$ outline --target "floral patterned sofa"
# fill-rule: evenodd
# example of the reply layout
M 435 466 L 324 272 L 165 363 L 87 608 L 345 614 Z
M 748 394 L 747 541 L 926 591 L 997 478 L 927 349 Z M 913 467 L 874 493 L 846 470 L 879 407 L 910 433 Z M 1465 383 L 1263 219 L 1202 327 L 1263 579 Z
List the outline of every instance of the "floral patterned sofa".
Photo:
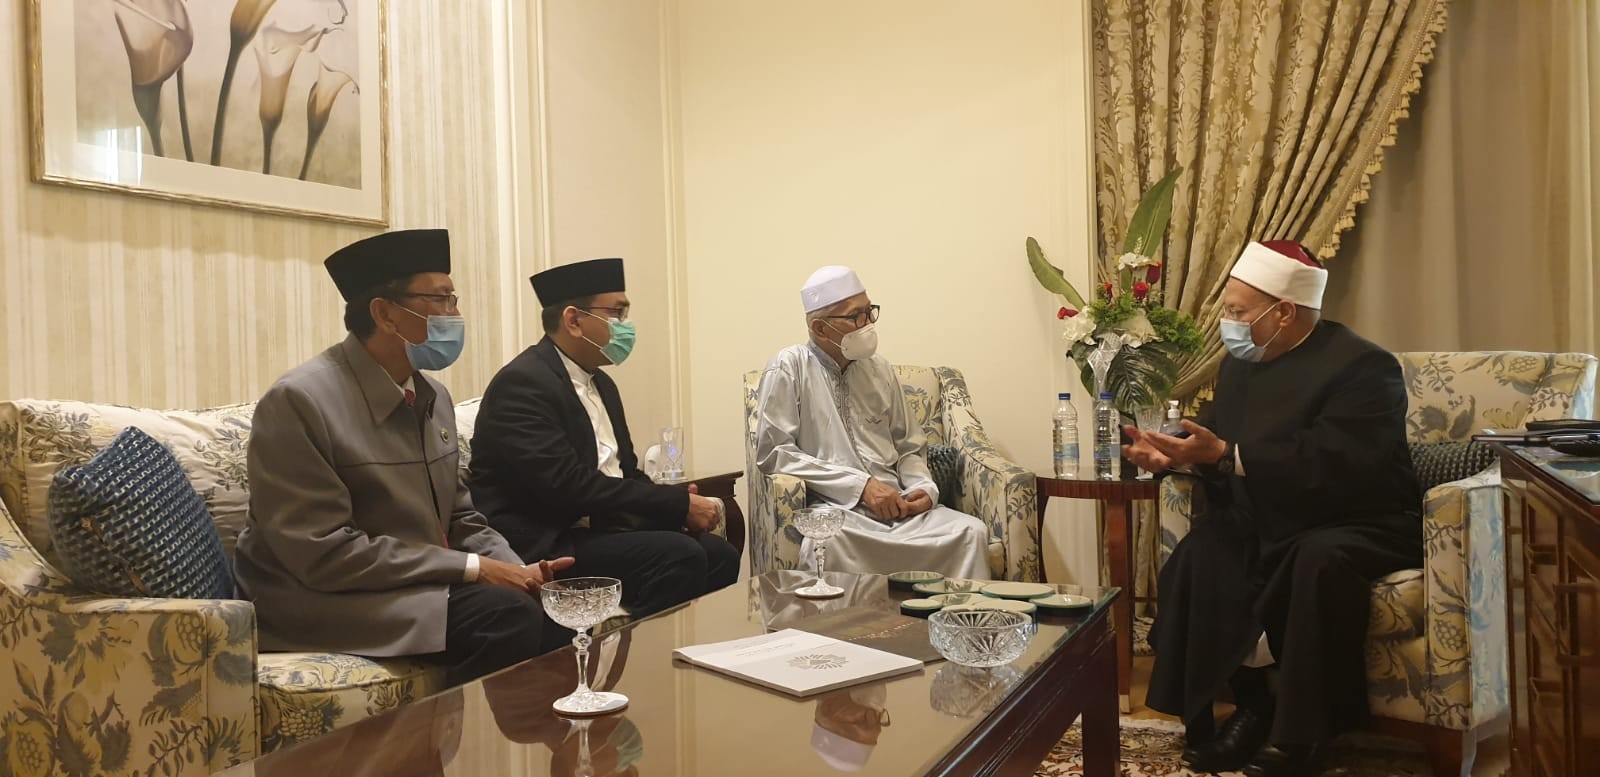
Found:
M 961 486 L 952 507 L 981 519 L 990 528 L 989 565 L 993 579 L 1036 581 L 1040 578 L 1041 560 L 1036 514 L 1036 482 L 1034 473 L 1005 459 L 994 448 L 974 412 L 965 379 L 959 369 L 896 365 L 912 421 L 921 424 L 928 445 L 949 445 L 959 452 L 958 476 Z M 806 506 L 806 488 L 799 479 L 785 475 L 763 476 L 755 464 L 755 442 L 757 393 L 762 371 L 751 371 L 744 375 L 746 430 L 746 480 L 749 491 L 749 549 L 752 574 L 759 575 L 775 569 L 798 569 L 801 537 L 792 524 L 793 512 Z
M 1499 468 L 1497 463 L 1480 473 L 1430 489 L 1424 499 L 1425 568 L 1393 573 L 1374 584 L 1367 650 L 1369 701 L 1378 731 L 1423 739 L 1439 775 L 1470 769 L 1477 741 L 1503 723 L 1508 703 L 1505 564 Z M 1462 441 L 1484 428 L 1515 428 L 1530 420 L 1594 417 L 1597 359 L 1591 355 L 1517 352 L 1398 353 L 1410 397 L 1407 421 L 1411 443 Z M 1159 503 L 1163 562 L 1203 505 L 1192 478 L 1170 477 L 1162 481 Z
M 213 515 L 230 556 L 248 506 L 246 454 L 253 404 L 198 411 L 156 411 L 72 402 L 21 400 L 0 403 L 0 657 L 0 738 L 0 775 L 119 774 L 204 775 L 434 693 L 443 687 L 443 671 L 418 659 L 372 659 L 342 654 L 257 652 L 255 610 L 248 601 L 224 600 L 113 599 L 75 589 L 62 572 L 52 550 L 45 511 L 50 480 L 58 467 L 85 462 L 125 427 L 137 426 L 171 448 Z M 478 399 L 456 406 L 462 470 L 467 464 Z

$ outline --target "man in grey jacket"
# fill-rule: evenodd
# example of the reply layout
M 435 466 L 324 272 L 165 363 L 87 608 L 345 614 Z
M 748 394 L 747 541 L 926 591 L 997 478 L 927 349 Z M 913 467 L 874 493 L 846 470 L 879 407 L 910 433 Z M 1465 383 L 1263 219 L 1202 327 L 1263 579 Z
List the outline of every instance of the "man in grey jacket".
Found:
M 469 681 L 557 646 L 565 635 L 545 619 L 535 591 L 573 561 L 569 557 L 525 565 L 475 509 L 459 473 L 454 410 L 447 389 L 421 371 L 444 369 L 460 355 L 465 331 L 451 280 L 448 234 L 443 230 L 409 230 L 380 234 L 338 250 L 325 263 L 346 304 L 348 338 L 283 376 L 257 403 L 249 446 L 250 512 L 236 549 L 236 574 L 241 588 L 256 604 L 261 648 L 270 651 L 335 651 L 376 657 L 419 655 L 447 666 L 450 684 Z

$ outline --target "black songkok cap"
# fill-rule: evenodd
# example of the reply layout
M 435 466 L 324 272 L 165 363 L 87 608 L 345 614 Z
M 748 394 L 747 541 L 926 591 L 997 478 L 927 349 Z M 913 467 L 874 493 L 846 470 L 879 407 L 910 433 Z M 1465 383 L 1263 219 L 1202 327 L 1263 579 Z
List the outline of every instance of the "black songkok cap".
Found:
M 449 238 L 446 229 L 416 229 L 385 232 L 350 244 L 332 254 L 324 264 L 342 296 L 347 301 L 387 281 L 427 272 L 448 274 L 451 270 Z
M 554 267 L 531 276 L 530 280 L 541 306 L 548 307 L 576 299 L 608 293 L 625 291 L 623 258 L 604 258 L 584 261 Z

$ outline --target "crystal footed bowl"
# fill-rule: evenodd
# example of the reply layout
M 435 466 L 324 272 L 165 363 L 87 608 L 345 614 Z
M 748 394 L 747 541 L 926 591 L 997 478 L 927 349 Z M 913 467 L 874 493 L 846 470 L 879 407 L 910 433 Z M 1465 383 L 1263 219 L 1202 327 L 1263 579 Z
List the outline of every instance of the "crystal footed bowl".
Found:
M 930 642 L 941 655 L 949 661 L 963 666 L 980 667 L 992 667 L 1008 664 L 1020 657 L 1027 647 L 1034 630 L 1032 619 L 1023 613 L 998 610 L 977 609 L 960 611 L 942 610 L 929 616 Z

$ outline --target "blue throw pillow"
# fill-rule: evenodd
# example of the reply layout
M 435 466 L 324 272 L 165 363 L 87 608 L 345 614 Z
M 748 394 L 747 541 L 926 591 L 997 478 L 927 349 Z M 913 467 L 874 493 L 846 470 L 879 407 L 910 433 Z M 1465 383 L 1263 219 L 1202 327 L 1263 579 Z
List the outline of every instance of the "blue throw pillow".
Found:
M 136 427 L 128 427 L 83 466 L 64 467 L 55 474 L 49 493 L 48 516 L 53 543 L 69 576 L 77 585 L 95 592 L 122 597 L 220 599 L 233 597 L 233 584 L 229 565 L 213 520 L 176 458 L 165 446 Z
M 1411 443 L 1409 447 L 1418 481 L 1424 493 L 1438 485 L 1474 476 L 1488 468 L 1495 462 L 1496 452 L 1486 443 L 1463 441 L 1447 441 L 1434 443 Z
M 934 483 L 940 492 L 941 502 L 946 506 L 954 506 L 960 491 L 960 461 L 959 450 L 951 446 L 934 444 L 927 446 L 926 457 Z

